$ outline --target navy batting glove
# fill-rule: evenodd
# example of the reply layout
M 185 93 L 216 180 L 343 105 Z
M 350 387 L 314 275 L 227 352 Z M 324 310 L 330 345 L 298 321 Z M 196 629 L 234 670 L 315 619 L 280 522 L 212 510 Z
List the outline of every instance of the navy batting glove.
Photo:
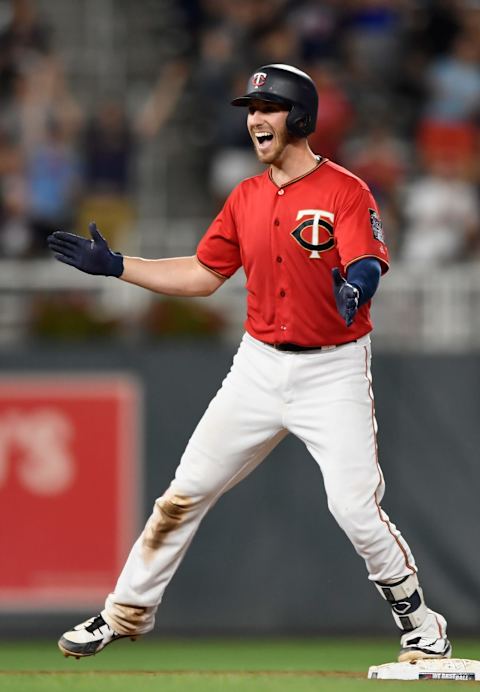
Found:
M 120 277 L 123 272 L 123 256 L 119 253 L 115 253 L 111 251 L 105 239 L 98 230 L 95 223 L 89 223 L 89 230 L 92 240 L 67 232 L 57 231 L 47 237 L 47 245 L 53 252 L 56 259 L 89 274 Z
M 348 328 L 353 322 L 358 309 L 359 301 L 359 289 L 346 281 L 342 276 L 338 268 L 332 269 L 333 287 L 337 309 L 339 313 L 345 321 Z

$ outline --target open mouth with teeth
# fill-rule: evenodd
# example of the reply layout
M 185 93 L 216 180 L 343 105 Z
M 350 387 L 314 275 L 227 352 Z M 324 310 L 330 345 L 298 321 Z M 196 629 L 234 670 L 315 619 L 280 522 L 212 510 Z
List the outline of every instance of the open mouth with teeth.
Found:
M 273 133 L 266 131 L 261 132 L 255 132 L 255 138 L 259 149 L 264 149 L 268 147 L 270 142 L 273 140 Z

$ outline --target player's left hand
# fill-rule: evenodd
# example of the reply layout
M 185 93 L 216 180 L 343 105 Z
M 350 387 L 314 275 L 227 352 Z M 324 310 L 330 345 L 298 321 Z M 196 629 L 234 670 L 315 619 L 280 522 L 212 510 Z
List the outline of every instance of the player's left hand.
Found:
M 337 309 L 339 313 L 345 321 L 347 327 L 351 326 L 358 310 L 359 300 L 359 289 L 346 281 L 342 276 L 339 269 L 336 267 L 332 269 L 333 287 Z

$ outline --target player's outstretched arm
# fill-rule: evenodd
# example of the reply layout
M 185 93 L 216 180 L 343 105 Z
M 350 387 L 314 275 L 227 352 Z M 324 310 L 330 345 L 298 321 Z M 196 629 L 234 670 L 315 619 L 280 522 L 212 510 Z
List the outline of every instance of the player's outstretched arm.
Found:
M 223 283 L 225 279 L 207 269 L 198 261 L 196 256 L 174 258 L 158 259 L 153 260 L 131 257 L 124 257 L 124 271 L 120 278 L 124 281 L 140 286 L 161 294 L 176 296 L 208 296 L 217 290 Z
M 156 292 L 168 295 L 187 296 L 206 296 L 211 294 L 223 283 L 224 279 L 210 271 L 200 264 L 195 256 L 166 259 L 147 260 L 142 258 L 126 257 L 119 253 L 112 252 L 105 239 L 98 230 L 95 223 L 90 223 L 89 228 L 91 239 L 58 230 L 47 238 L 48 245 L 57 260 L 90 274 L 118 277 L 125 281 Z

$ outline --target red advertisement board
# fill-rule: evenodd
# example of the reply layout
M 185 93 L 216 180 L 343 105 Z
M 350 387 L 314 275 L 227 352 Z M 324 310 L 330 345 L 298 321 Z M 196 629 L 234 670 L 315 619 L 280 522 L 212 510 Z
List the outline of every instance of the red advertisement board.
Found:
M 53 373 L 49 375 L 0 378 L 0 609 L 11 610 L 57 607 L 73 609 L 101 603 L 112 588 L 138 529 L 137 500 L 140 479 L 139 420 L 140 395 L 138 381 L 127 376 Z

